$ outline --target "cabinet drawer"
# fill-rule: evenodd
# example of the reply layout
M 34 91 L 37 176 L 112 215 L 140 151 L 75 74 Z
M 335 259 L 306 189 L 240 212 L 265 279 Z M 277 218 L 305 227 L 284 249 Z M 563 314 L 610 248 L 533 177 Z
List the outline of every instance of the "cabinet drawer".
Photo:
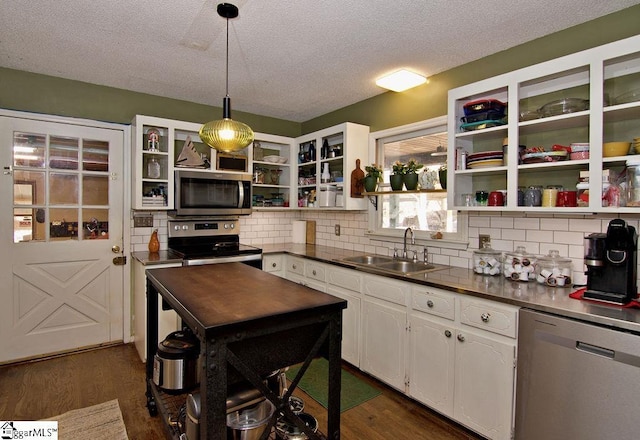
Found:
M 345 270 L 329 267 L 327 270 L 327 282 L 338 287 L 360 293 L 362 292 L 362 276 L 356 270 Z
M 464 324 L 513 338 L 516 338 L 517 332 L 517 322 L 518 308 L 500 305 L 490 301 L 486 301 L 475 298 L 461 298 L 459 302 L 460 304 L 460 322 Z
M 410 285 L 407 283 L 402 283 L 387 279 L 383 277 L 373 276 L 364 276 L 364 294 L 405 306 L 407 305 L 407 296 L 410 292 Z
M 436 289 L 414 288 L 412 296 L 412 305 L 413 309 L 419 311 L 438 316 L 448 319 L 453 320 L 455 319 L 455 296 L 450 293 Z
M 277 272 L 283 269 L 283 255 L 265 255 L 263 258 L 263 270 L 267 272 Z
M 304 276 L 304 259 L 288 256 L 287 255 L 286 262 L 286 273 L 292 273 Z
M 305 276 L 308 278 L 323 282 L 325 281 L 325 274 L 326 270 L 324 265 L 318 263 L 306 261 L 305 264 Z

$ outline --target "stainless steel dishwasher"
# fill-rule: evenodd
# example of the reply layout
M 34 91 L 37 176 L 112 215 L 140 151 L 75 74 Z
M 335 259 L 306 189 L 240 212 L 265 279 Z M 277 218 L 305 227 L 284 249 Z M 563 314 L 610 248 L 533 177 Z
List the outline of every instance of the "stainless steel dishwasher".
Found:
M 640 397 L 640 335 L 525 309 L 520 310 L 519 326 L 515 440 L 580 440 L 635 439 L 640 438 L 640 430 L 638 426 Z

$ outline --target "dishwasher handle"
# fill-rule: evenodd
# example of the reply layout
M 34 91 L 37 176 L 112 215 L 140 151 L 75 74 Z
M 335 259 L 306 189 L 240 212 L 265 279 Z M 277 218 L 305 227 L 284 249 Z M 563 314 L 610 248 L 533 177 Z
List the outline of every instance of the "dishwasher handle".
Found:
M 583 352 L 600 356 L 605 357 L 610 359 L 614 359 L 615 355 L 615 351 L 605 348 L 597 346 L 580 341 L 576 341 L 576 349 Z

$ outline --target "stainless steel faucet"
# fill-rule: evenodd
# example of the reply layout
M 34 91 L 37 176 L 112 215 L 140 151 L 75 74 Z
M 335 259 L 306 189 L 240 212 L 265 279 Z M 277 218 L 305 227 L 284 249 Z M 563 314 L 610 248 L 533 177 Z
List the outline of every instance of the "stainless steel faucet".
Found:
M 405 230 L 404 234 L 403 251 L 403 258 L 407 258 L 407 235 L 410 231 L 411 239 L 411 244 L 414 245 L 415 243 L 414 232 L 412 227 L 407 227 Z

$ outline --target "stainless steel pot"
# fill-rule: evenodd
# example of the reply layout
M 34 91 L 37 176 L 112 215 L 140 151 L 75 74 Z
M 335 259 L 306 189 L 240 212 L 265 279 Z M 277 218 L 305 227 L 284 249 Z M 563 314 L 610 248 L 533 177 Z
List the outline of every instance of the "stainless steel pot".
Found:
M 199 370 L 198 366 L 199 352 L 200 345 L 198 340 L 188 328 L 184 330 L 175 332 L 168 335 L 158 346 L 157 352 L 154 357 L 153 372 L 153 380 L 156 385 L 167 391 L 179 392 L 191 389 L 199 384 Z
M 278 439 L 283 440 L 305 440 L 309 437 L 293 423 L 284 417 L 281 417 L 276 424 L 276 434 Z M 297 415 L 314 433 L 317 431 L 318 424 L 317 419 L 310 414 L 302 412 Z

